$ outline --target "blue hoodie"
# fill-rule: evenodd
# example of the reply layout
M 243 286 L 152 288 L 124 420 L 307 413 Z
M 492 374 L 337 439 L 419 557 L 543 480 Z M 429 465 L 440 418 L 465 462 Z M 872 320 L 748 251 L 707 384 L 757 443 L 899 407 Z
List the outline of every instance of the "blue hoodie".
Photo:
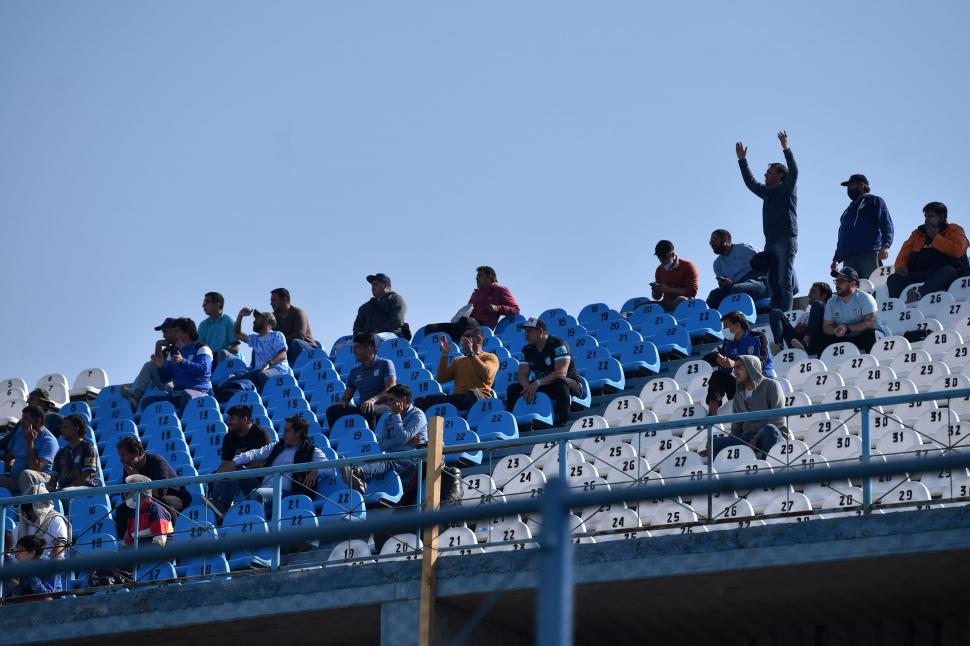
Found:
M 837 246 L 833 260 L 840 261 L 848 257 L 866 254 L 884 247 L 891 247 L 894 234 L 893 223 L 884 200 L 876 195 L 865 195 L 859 200 L 851 203 L 841 215 Z
M 208 347 L 200 342 L 193 342 L 188 345 L 181 347 L 180 351 L 183 361 L 177 365 L 169 357 L 159 371 L 160 378 L 164 382 L 171 380 L 175 388 L 180 390 L 189 389 L 204 392 L 211 392 L 212 388 L 211 384 L 212 352 Z

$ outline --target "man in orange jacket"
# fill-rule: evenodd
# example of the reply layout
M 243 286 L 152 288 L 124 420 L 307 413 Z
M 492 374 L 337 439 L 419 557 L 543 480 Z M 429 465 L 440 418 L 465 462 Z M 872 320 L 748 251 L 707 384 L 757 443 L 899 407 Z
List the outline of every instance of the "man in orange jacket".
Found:
M 896 259 L 894 273 L 889 276 L 887 284 L 890 296 L 897 299 L 907 286 L 916 283 L 924 283 L 918 288 L 909 290 L 905 301 L 912 302 L 931 292 L 945 291 L 957 277 L 970 275 L 970 266 L 966 254 L 970 244 L 962 227 L 947 222 L 947 208 L 942 202 L 931 202 L 923 208 L 925 223 L 916 228 L 902 247 Z

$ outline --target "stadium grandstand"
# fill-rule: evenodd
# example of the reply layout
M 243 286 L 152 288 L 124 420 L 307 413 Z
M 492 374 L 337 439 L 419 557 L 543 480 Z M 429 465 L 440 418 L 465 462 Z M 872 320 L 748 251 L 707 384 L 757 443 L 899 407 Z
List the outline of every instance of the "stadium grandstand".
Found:
M 37 383 L 52 411 L 83 418 L 87 440 L 99 448 L 96 488 L 66 488 L 53 493 L 0 491 L 7 550 L 21 523 L 38 524 L 30 503 L 47 501 L 70 522 L 68 545 L 43 564 L 60 568 L 57 589 L 5 598 L 3 643 L 170 641 L 226 637 L 255 645 L 271 634 L 301 643 L 316 640 L 322 621 L 333 643 L 416 643 L 430 615 L 440 643 L 555 642 L 536 620 L 543 583 L 570 588 L 545 604 L 573 609 L 559 637 L 586 644 L 610 639 L 622 643 L 961 643 L 968 630 L 959 599 L 966 598 L 956 568 L 966 564 L 970 475 L 961 418 L 970 418 L 968 278 L 909 303 L 887 295 L 888 265 L 859 280 L 859 289 L 874 296 L 887 331 L 867 353 L 847 341 L 830 345 L 816 358 L 801 349 L 776 348 L 772 364 L 788 410 L 739 413 L 708 408 L 709 381 L 717 368 L 701 359 L 725 343 L 721 312 L 740 313 L 757 333 L 768 317 L 745 293 L 727 296 L 718 312 L 696 298 L 665 314 L 648 296 L 632 297 L 617 307 L 595 302 L 574 313 L 553 307 L 538 315 L 543 328 L 570 344 L 583 391 L 572 396 L 567 423 L 558 425 L 552 400 L 540 392 L 507 406 L 504 394 L 519 376 L 528 329 L 541 325 L 520 315 L 505 316 L 494 329 L 482 326 L 483 349 L 499 358 L 493 396 L 464 409 L 445 402 L 428 408 L 430 441 L 394 455 L 394 468 L 356 489 L 343 474 L 343 465 L 363 466 L 389 459 L 364 416 L 347 414 L 330 425 L 325 411 L 342 398 L 357 360 L 347 339 L 301 352 L 288 373 L 221 401 L 209 394 L 190 399 L 181 412 L 168 400 L 133 408 L 122 387 L 96 367 L 69 380 L 63 374 L 47 374 Z M 263 467 L 250 475 L 270 479 L 273 499 L 265 503 L 237 494 L 224 509 L 211 504 L 212 482 L 240 480 L 247 472 L 219 473 L 230 410 L 242 403 L 274 442 L 297 417 L 317 448 L 320 478 L 294 492 L 300 464 Z M 191 501 L 169 509 L 170 529 L 146 523 L 138 539 L 165 534 L 168 541 L 126 541 L 115 522 L 133 493 L 161 486 L 127 478 L 123 438 L 131 438 L 172 465 L 167 492 L 184 487 Z M 456 382 L 437 382 L 433 368 L 464 356 L 455 339 L 421 328 L 410 338 L 386 339 L 375 348 L 414 394 L 453 393 Z M 715 453 L 716 438 L 730 436 L 733 422 L 784 415 L 785 438 L 765 452 L 748 442 Z M 3 381 L 3 423 L 15 428 L 32 392 L 31 384 L 12 376 Z M 244 362 L 231 358 L 212 372 L 214 389 L 250 369 Z M 554 567 L 557 549 L 543 522 L 570 535 L 567 566 Z M 546 490 L 576 499 L 550 522 L 542 506 Z M 453 517 L 427 528 L 420 517 L 439 505 Z M 134 563 L 141 542 L 143 550 L 173 550 L 174 556 Z M 435 456 L 459 470 L 461 486 L 444 478 Z M 405 462 L 417 472 L 417 494 L 408 498 Z M 433 577 L 431 611 L 421 605 L 425 577 Z M 6 593 L 22 579 L 5 580 Z

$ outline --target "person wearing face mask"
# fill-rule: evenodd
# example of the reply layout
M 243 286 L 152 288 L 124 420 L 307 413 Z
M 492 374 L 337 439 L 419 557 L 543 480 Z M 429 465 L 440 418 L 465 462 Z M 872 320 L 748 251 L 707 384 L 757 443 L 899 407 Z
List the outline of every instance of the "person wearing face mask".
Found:
M 124 535 L 124 545 L 132 545 L 137 536 L 140 545 L 151 544 L 161 546 L 165 545 L 169 536 L 173 534 L 174 528 L 170 514 L 166 508 L 152 497 L 153 491 L 149 489 L 124 493 L 124 505 L 128 512 Z M 125 484 L 152 482 L 149 477 L 138 474 L 126 476 Z M 139 505 L 140 499 L 140 509 L 138 516 L 139 527 L 135 529 L 135 510 Z
M 707 296 L 706 302 L 711 309 L 717 309 L 724 298 L 732 294 L 741 293 L 749 295 L 755 302 L 768 296 L 767 276 L 765 272 L 752 268 L 751 261 L 760 251 L 748 243 L 734 243 L 730 231 L 719 229 L 712 232 L 709 243 L 713 251 L 717 256 L 713 264 L 713 271 L 719 286 Z
M 270 378 L 291 373 L 286 354 L 288 348 L 284 334 L 273 330 L 276 320 L 272 313 L 258 311 L 251 308 L 242 308 L 235 319 L 234 335 L 238 340 L 246 342 L 252 350 L 252 371 L 235 377 L 251 380 L 259 390 Z M 254 334 L 246 334 L 242 332 L 242 320 L 250 315 L 254 316 L 253 325 Z
M 66 556 L 65 552 L 71 543 L 71 525 L 69 520 L 55 510 L 51 500 L 21 505 L 18 523 L 12 537 L 12 541 L 18 541 L 25 536 L 37 536 L 45 542 L 45 556 L 52 559 L 60 559 Z M 50 493 L 44 484 L 36 484 L 27 491 L 24 495 L 42 495 Z
M 786 312 L 792 308 L 794 259 L 797 252 L 797 201 L 796 186 L 798 171 L 793 155 L 790 149 L 787 132 L 783 130 L 777 134 L 787 164 L 771 163 L 765 173 L 763 184 L 756 181 L 751 172 L 746 158 L 747 148 L 740 142 L 736 143 L 736 152 L 743 181 L 749 190 L 763 200 L 762 219 L 765 241 L 764 250 L 772 255 L 775 266 L 769 286 L 773 307 Z
M 865 175 L 853 174 L 849 179 L 840 184 L 846 188 L 850 203 L 841 216 L 836 249 L 831 266 L 833 278 L 838 272 L 838 265 L 849 266 L 856 269 L 860 277 L 867 278 L 888 258 L 894 235 L 893 223 L 885 202 L 882 198 L 871 194 L 869 183 Z
M 709 378 L 706 399 L 709 414 L 714 416 L 727 398 L 728 402 L 735 397 L 736 383 L 732 373 L 737 363 L 737 358 L 742 355 L 755 355 L 764 367 L 763 371 L 766 376 L 775 377 L 768 339 L 764 333 L 752 330 L 746 317 L 740 312 L 730 312 L 722 316 L 723 334 L 724 340 L 718 350 L 703 357 L 715 369 Z
M 441 350 L 435 379 L 441 383 L 455 380 L 454 394 L 434 394 L 418 398 L 413 405 L 426 412 L 432 406 L 443 403 L 450 403 L 460 410 L 470 409 L 478 400 L 496 397 L 492 388 L 499 363 L 497 355 L 483 351 L 484 337 L 480 327 L 469 327 L 460 338 L 460 344 L 462 355 L 449 364 L 449 354 L 451 343 L 445 335 L 438 338 Z
M 970 244 L 962 227 L 948 222 L 946 205 L 940 202 L 931 202 L 923 207 L 924 224 L 916 228 L 901 248 L 894 265 L 894 273 L 888 277 L 887 284 L 891 298 L 899 298 L 905 288 L 914 283 L 924 283 L 921 287 L 908 290 L 906 302 L 914 302 L 928 293 L 947 290 L 950 284 L 958 277 L 970 275 L 970 264 L 966 255 Z
M 662 240 L 655 245 L 655 254 L 660 263 L 655 272 L 655 280 L 651 285 L 653 298 L 668 312 L 674 311 L 679 303 L 696 297 L 698 289 L 698 271 L 696 265 L 690 261 L 679 258 L 676 253 L 672 241 Z

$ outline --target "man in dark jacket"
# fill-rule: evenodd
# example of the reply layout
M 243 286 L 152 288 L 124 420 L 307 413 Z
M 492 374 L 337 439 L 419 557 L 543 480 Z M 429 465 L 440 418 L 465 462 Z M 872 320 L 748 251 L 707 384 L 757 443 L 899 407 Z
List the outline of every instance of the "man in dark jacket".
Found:
M 869 278 L 875 269 L 881 265 L 888 257 L 894 234 L 893 223 L 885 202 L 882 198 L 871 194 L 869 183 L 865 175 L 853 173 L 847 181 L 841 183 L 846 189 L 851 202 L 841 216 L 837 245 L 831 267 L 833 277 L 837 272 L 839 263 L 855 268 L 862 278 Z
M 405 320 L 407 309 L 406 303 L 402 297 L 391 289 L 391 280 L 385 273 L 379 273 L 365 277 L 371 286 L 372 298 L 361 306 L 353 326 L 354 335 L 365 333 L 373 334 L 380 341 L 396 337 L 403 337 L 410 340 L 411 334 Z
M 765 184 L 757 182 L 750 171 L 746 157 L 747 149 L 740 141 L 736 145 L 736 152 L 743 180 L 748 189 L 763 200 L 762 216 L 765 239 L 764 251 L 773 254 L 778 270 L 771 273 L 772 279 L 769 284 L 772 300 L 772 307 L 786 311 L 792 308 L 792 277 L 794 269 L 794 259 L 797 252 L 797 204 L 796 185 L 798 172 L 793 155 L 789 147 L 787 131 L 782 131 L 777 134 L 788 166 L 777 162 L 770 164 L 765 174 Z

